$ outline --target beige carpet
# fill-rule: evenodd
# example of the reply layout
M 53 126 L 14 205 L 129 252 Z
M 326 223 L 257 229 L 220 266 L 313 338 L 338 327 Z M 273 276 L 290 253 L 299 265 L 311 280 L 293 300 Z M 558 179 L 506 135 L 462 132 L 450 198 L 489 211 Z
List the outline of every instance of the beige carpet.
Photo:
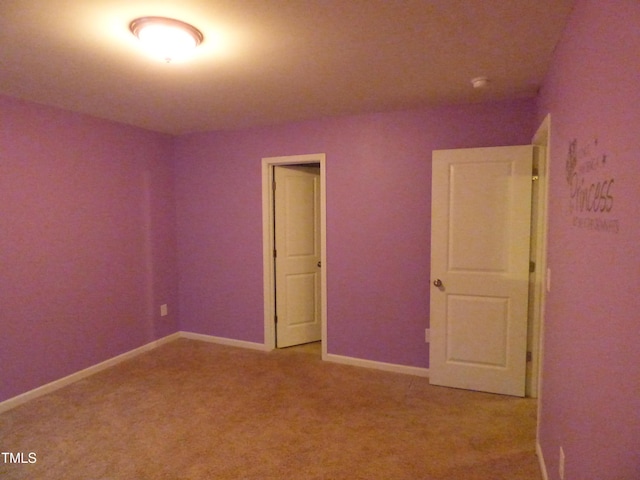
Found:
M 13 452 L 36 453 L 37 462 L 32 464 L 6 464 L 0 455 L 0 479 L 108 480 L 112 479 L 322 479 L 537 480 L 541 478 L 534 450 L 536 401 L 430 386 L 427 379 L 323 362 L 317 355 L 294 349 L 267 353 L 181 339 L 0 415 L 0 452 Z

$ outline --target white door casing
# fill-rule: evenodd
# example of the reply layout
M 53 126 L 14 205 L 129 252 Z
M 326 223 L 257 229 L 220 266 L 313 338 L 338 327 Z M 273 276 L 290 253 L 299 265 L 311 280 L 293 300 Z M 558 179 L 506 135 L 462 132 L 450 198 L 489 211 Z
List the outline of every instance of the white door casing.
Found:
M 320 303 L 321 317 L 322 358 L 326 360 L 328 347 L 327 328 L 327 282 L 329 267 L 327 263 L 326 214 L 326 155 L 321 153 L 262 158 L 262 198 L 263 242 L 264 330 L 264 343 L 267 350 L 276 348 L 275 305 L 275 260 L 273 256 L 274 244 L 274 211 L 272 186 L 274 166 L 283 165 L 320 164 L 320 224 L 321 260 L 322 268 L 320 269 L 321 295 Z
M 321 262 L 320 228 L 320 166 L 274 166 L 275 242 L 276 312 L 277 323 L 276 328 L 277 347 L 284 347 L 321 340 L 320 274 Z
M 551 115 L 547 114 L 531 141 L 539 149 L 538 160 L 538 201 L 537 216 L 531 220 L 536 222 L 535 269 L 532 304 L 533 308 L 532 345 L 532 377 L 530 383 L 527 387 L 531 396 L 538 399 L 537 408 L 536 451 L 539 457 L 542 471 L 546 473 L 540 442 L 540 432 L 542 409 L 543 381 L 543 371 L 542 366 L 544 354 L 544 328 L 546 293 L 550 287 L 547 266 L 547 237 L 548 215 L 548 202 L 550 178 L 550 159 Z
M 432 179 L 430 345 L 430 380 L 432 384 L 518 396 L 524 396 L 525 390 L 531 201 L 533 146 L 518 146 L 433 151 Z

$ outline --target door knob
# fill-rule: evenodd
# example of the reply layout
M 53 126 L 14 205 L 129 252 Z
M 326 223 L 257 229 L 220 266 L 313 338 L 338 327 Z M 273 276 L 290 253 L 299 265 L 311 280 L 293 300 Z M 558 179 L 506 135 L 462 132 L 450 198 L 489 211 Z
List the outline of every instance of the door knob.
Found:
M 321 267 L 321 261 L 318 261 L 317 263 L 317 267 Z
M 433 282 L 434 286 L 438 287 L 442 287 L 443 285 L 442 281 L 439 279 L 437 279 Z

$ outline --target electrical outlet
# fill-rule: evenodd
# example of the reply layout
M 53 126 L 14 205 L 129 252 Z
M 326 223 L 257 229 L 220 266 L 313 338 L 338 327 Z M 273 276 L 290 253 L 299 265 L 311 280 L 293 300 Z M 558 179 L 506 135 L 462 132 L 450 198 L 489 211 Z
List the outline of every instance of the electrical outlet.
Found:
M 426 343 L 430 343 L 430 329 L 428 328 L 426 329 L 425 330 L 425 341 Z
M 565 455 L 562 446 L 560 446 L 559 453 L 559 467 L 558 465 L 559 472 L 559 476 L 560 480 L 564 480 L 565 472 Z
M 160 316 L 167 316 L 168 314 L 168 308 L 167 304 L 162 304 L 160 307 Z

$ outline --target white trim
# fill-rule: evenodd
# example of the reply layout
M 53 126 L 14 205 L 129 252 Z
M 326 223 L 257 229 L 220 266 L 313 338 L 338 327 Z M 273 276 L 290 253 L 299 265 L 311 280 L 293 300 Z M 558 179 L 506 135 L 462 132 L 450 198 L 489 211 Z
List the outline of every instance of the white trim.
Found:
M 0 403 L 0 413 L 5 412 L 29 401 L 52 392 L 69 385 L 94 374 L 156 348 L 180 337 L 180 333 L 177 332 L 160 339 L 153 341 L 135 349 L 124 353 L 54 381 L 46 384 L 4 401 Z
M 429 377 L 429 369 L 420 367 L 416 367 L 382 362 L 363 359 L 332 354 L 323 354 L 323 360 L 341 364 L 380 370 L 397 373 L 425 377 Z
M 149 343 L 89 367 L 6 400 L 0 403 L 0 413 L 3 413 L 29 401 L 57 390 L 104 370 L 175 340 L 182 338 L 230 346 L 266 351 L 268 350 L 264 344 L 194 333 L 180 331 Z
M 539 449 L 540 441 L 540 430 L 542 413 L 543 391 L 543 373 L 545 318 L 547 272 L 548 215 L 549 191 L 551 168 L 551 115 L 547 114 L 533 138 L 532 144 L 546 147 L 544 163 L 544 167 L 539 170 L 540 179 L 539 202 L 540 206 L 538 214 L 539 238 L 536 255 L 536 267 L 537 271 L 536 278 L 536 293 L 537 333 L 537 357 L 536 361 L 537 379 L 536 391 L 537 397 L 536 442 L 542 469 L 545 467 L 541 449 Z M 546 469 L 543 473 L 546 479 Z
M 314 163 L 320 163 L 320 201 L 321 257 L 321 331 L 322 351 L 323 359 L 327 352 L 327 288 L 328 266 L 326 256 L 327 249 L 326 244 L 326 155 L 323 153 L 313 154 L 278 157 L 268 157 L 262 159 L 262 197 L 263 237 L 263 285 L 264 307 L 264 345 L 266 350 L 272 350 L 276 347 L 275 342 L 274 306 L 275 288 L 274 281 L 273 236 L 273 197 L 272 193 L 273 165 L 284 165 Z
M 536 454 L 538 457 L 539 464 L 541 472 L 542 478 L 544 480 L 548 480 L 548 475 L 546 466 L 541 446 L 539 442 L 536 442 Z
M 182 338 L 230 346 L 251 349 L 265 351 L 270 351 L 264 344 L 227 338 L 189 332 L 180 331 L 178 335 Z
M 159 339 L 117 356 L 26 392 L 15 397 L 10 398 L 0 403 L 0 413 L 3 413 L 27 402 L 57 390 L 144 353 L 181 338 L 235 347 L 264 351 L 272 350 L 264 344 L 196 333 L 180 331 Z M 414 367 L 330 354 L 323 352 L 322 359 L 328 361 L 341 364 L 380 370 L 423 377 L 428 377 L 429 372 L 427 368 Z
M 550 144 L 550 115 L 547 115 L 536 132 L 532 140 L 532 144 L 539 147 L 542 155 L 538 155 L 538 195 L 536 209 L 535 227 L 536 235 L 535 250 L 532 254 L 536 264 L 532 310 L 532 359 L 530 376 L 527 380 L 527 396 L 534 398 L 540 398 L 542 346 L 542 338 L 544 319 L 545 290 L 547 271 L 547 257 L 548 200 L 549 182 Z

